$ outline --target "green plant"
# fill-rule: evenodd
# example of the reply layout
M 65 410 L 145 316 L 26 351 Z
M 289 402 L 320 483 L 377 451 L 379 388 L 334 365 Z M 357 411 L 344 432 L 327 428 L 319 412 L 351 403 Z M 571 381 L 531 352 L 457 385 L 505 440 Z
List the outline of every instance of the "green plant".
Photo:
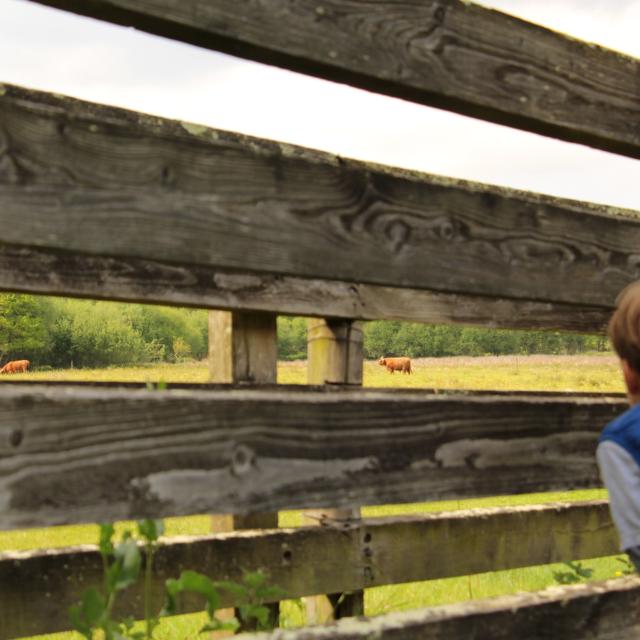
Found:
M 593 575 L 593 569 L 583 567 L 580 562 L 563 562 L 564 565 L 569 568 L 569 571 L 553 571 L 553 576 L 557 583 L 566 585 L 578 583 L 588 579 Z
M 281 589 L 267 584 L 267 576 L 263 571 L 244 572 L 242 583 L 227 581 L 213 581 L 208 577 L 194 571 L 183 571 L 178 579 L 166 580 L 164 606 L 156 616 L 152 611 L 151 600 L 153 564 L 159 538 L 164 533 L 164 523 L 160 520 L 145 519 L 137 522 L 137 532 L 144 550 L 144 563 L 141 547 L 129 530 L 125 531 L 121 541 L 114 545 L 114 526 L 110 524 L 100 524 L 99 547 L 103 569 L 103 580 L 102 591 L 92 587 L 84 592 L 79 603 L 71 607 L 69 613 L 73 628 L 88 640 L 92 640 L 101 633 L 104 640 L 152 640 L 161 617 L 178 614 L 178 597 L 183 593 L 194 593 L 204 597 L 208 620 L 199 632 L 230 630 L 269 630 L 278 624 L 271 615 L 272 610 L 262 603 L 285 596 Z M 144 564 L 144 627 L 136 631 L 134 618 L 129 617 L 120 620 L 113 616 L 117 595 L 139 580 Z M 239 621 L 235 618 L 220 620 L 215 615 L 220 603 L 220 590 L 229 592 L 241 603 L 238 608 Z
M 216 584 L 207 577 L 194 571 L 187 570 L 182 572 L 179 579 L 168 579 L 166 585 L 165 604 L 160 615 L 175 615 L 178 611 L 177 602 L 179 594 L 186 592 L 197 593 L 204 597 L 206 602 L 205 610 L 209 621 L 201 628 L 199 632 L 228 630 L 235 631 L 240 627 L 238 620 L 234 617 L 224 620 L 220 620 L 214 615 L 219 606 L 220 599 Z
M 278 620 L 273 618 L 273 608 L 265 606 L 264 602 L 280 599 L 286 594 L 278 587 L 268 584 L 268 576 L 262 571 L 249 572 L 244 570 L 242 583 L 228 582 L 216 582 L 217 587 L 232 593 L 241 603 L 237 609 L 238 614 L 240 618 L 242 630 L 269 630 L 277 626 Z
M 112 615 L 117 595 L 137 580 L 140 572 L 141 564 L 141 556 L 139 548 L 130 531 L 126 531 L 120 543 L 113 545 L 114 528 L 112 524 L 101 524 L 100 529 L 99 549 L 103 567 L 103 584 L 102 593 L 95 588 L 90 588 L 83 593 L 80 603 L 70 608 L 70 617 L 73 628 L 88 640 L 92 640 L 95 631 L 99 630 L 103 632 L 105 640 L 120 640 L 124 638 L 142 638 L 146 636 L 132 633 L 133 619 L 128 618 L 118 622 Z M 152 558 L 148 557 L 147 565 L 151 566 Z M 145 602 L 149 594 L 145 593 Z

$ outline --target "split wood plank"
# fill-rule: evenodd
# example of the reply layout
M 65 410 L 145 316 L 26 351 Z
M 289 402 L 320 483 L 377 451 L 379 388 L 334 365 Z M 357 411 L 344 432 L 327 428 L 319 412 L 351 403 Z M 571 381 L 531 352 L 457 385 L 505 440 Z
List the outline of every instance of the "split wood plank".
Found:
M 0 244 L 0 286 L 5 290 L 37 294 L 49 294 L 246 311 L 262 311 L 310 317 L 324 315 L 336 318 L 364 320 L 392 320 L 433 323 L 449 323 L 520 329 L 556 329 L 580 332 L 603 333 L 613 308 L 490 298 L 480 296 L 440 293 L 422 289 L 394 287 L 225 270 L 220 268 L 140 259 L 95 256 Z
M 519 507 L 479 509 L 405 517 L 368 519 L 345 526 L 330 526 L 246 532 L 193 538 L 185 537 L 163 540 L 156 557 L 153 590 L 154 598 L 160 601 L 165 580 L 193 567 L 216 579 L 240 580 L 241 568 L 262 569 L 270 575 L 270 582 L 282 588 L 288 597 L 299 597 L 321 592 L 351 591 L 368 587 L 449 577 L 617 554 L 618 539 L 605 501 L 571 504 L 554 504 Z M 12 638 L 64 630 L 70 626 L 66 610 L 78 598 L 80 590 L 101 585 L 101 560 L 95 547 L 85 546 L 72 548 L 0 553 L 0 638 Z M 139 615 L 142 610 L 141 590 L 130 589 L 122 615 Z M 182 611 L 198 610 L 202 602 L 186 599 Z M 222 606 L 239 604 L 223 593 Z
M 634 157 L 640 158 L 640 62 L 636 59 L 462 0 L 425 0 L 417 3 L 377 2 L 358 0 L 273 0 L 248 4 L 230 0 L 37 0 L 42 4 L 129 26 L 177 40 L 423 104 Z
M 3 244 L 93 256 L 122 257 L 253 273 L 423 289 L 446 292 L 611 308 L 621 288 L 640 277 L 637 248 L 640 244 L 640 219 L 631 212 L 357 162 L 300 148 L 22 89 L 5 84 L 0 87 L 0 218 Z
M 201 513 L 247 513 L 291 508 L 338 507 L 434 500 L 456 496 L 509 494 L 600 485 L 594 454 L 601 427 L 627 408 L 622 397 L 565 397 L 554 395 L 464 394 L 350 390 L 346 391 L 286 390 L 141 391 L 83 387 L 0 385 L 0 517 L 5 528 Z

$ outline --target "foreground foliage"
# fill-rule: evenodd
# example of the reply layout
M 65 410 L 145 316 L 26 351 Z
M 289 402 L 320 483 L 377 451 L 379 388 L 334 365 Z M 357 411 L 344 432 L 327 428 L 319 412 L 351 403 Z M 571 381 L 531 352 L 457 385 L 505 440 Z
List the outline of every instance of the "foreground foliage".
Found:
M 218 631 L 257 630 L 272 629 L 275 622 L 270 617 L 270 610 L 262 602 L 283 596 L 280 589 L 267 584 L 266 576 L 261 571 L 245 572 L 242 583 L 227 581 L 214 581 L 207 576 L 192 570 L 183 570 L 179 578 L 166 580 L 164 605 L 158 613 L 152 612 L 151 595 L 153 561 L 159 538 L 164 532 L 164 523 L 160 520 L 145 519 L 137 522 L 137 533 L 143 544 L 144 556 L 130 529 L 126 529 L 120 541 L 114 542 L 115 528 L 113 524 L 100 524 L 99 547 L 103 568 L 103 589 L 89 588 L 82 593 L 80 602 L 70 608 L 69 614 L 72 627 L 87 640 L 94 640 L 97 636 L 109 640 L 152 640 L 162 617 L 175 615 L 178 611 L 178 600 L 182 593 L 194 593 L 204 598 L 207 620 L 198 633 Z M 138 581 L 144 565 L 144 620 L 141 627 L 132 617 L 118 619 L 113 613 L 117 597 Z M 237 610 L 240 620 L 234 617 L 221 619 L 216 616 L 220 603 L 220 591 L 226 591 L 234 595 L 241 603 Z

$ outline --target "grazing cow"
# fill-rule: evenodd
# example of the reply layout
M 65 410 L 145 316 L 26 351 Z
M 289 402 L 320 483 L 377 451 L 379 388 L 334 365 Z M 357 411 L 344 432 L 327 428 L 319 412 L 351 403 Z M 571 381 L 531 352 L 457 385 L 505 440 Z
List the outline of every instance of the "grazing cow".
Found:
M 18 360 L 16 361 L 11 361 L 4 365 L 0 370 L 0 374 L 25 373 L 29 367 L 30 361 L 28 360 Z
M 385 357 L 378 359 L 378 364 L 385 367 L 389 372 L 393 373 L 397 370 L 407 374 L 411 374 L 411 361 L 409 357 L 400 357 L 384 358 Z

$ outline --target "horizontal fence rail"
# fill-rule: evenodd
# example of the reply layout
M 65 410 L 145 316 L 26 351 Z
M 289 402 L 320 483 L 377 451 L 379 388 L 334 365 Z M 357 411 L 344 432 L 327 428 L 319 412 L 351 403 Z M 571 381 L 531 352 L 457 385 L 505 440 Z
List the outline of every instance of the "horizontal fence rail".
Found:
M 154 261 L 176 265 L 175 278 L 191 278 L 187 265 L 262 274 L 423 289 L 506 298 L 603 307 L 609 310 L 622 287 L 640 276 L 637 249 L 640 244 L 640 218 L 627 211 L 361 163 L 318 152 L 13 87 L 5 84 L 0 89 L 0 223 L 5 251 L 13 251 L 12 270 L 33 262 L 33 254 L 22 249 L 66 252 L 72 263 L 79 255 Z M 1 269 L 0 288 L 21 288 L 16 277 Z M 89 277 L 82 283 L 82 295 L 91 293 Z M 35 275 L 51 285 L 41 266 Z M 99 296 L 103 282 L 94 282 L 94 290 Z M 59 257 L 58 268 L 64 269 L 64 257 Z
M 498 12 L 459 0 L 426 0 L 418 3 L 376 2 L 361 0 L 331 0 L 320 3 L 310 0 L 276 0 L 248 3 L 232 0 L 153 0 L 38 0 L 43 4 L 122 24 L 181 41 L 429 105 L 638 158 L 640 154 L 640 89 L 637 79 L 640 69 L 638 60 L 592 44 L 585 43 Z
M 98 388 L 1 385 L 0 390 L 0 513 L 4 528 L 199 513 L 241 513 L 303 507 L 345 506 L 433 500 L 455 496 L 490 495 L 600 486 L 594 453 L 601 426 L 627 408 L 622 397 L 563 397 L 559 395 L 411 393 L 360 391 L 275 390 L 155 391 Z
M 482 509 L 418 516 L 325 523 L 323 527 L 246 532 L 214 536 L 168 540 L 161 545 L 156 556 L 153 589 L 154 601 L 161 603 L 165 579 L 178 576 L 183 569 L 195 569 L 215 579 L 242 580 L 241 568 L 265 571 L 270 577 L 270 583 L 278 586 L 290 598 L 326 593 L 350 592 L 368 587 L 448 577 L 615 554 L 619 548 L 606 501 L 585 503 Z M 77 601 L 80 592 L 92 586 L 100 588 L 102 580 L 101 560 L 96 548 L 84 547 L 37 551 L 0 553 L 0 638 L 10 638 L 63 630 L 69 628 L 68 607 Z M 140 616 L 143 610 L 141 589 L 127 591 L 125 606 L 119 613 Z M 201 609 L 201 601 L 183 602 L 183 612 Z M 239 604 L 223 593 L 222 607 Z
M 256 640 L 317 640 L 330 638 L 337 640 L 363 640 L 373 638 L 384 640 L 467 640 L 471 638 L 498 640 L 539 640 L 546 637 L 555 640 L 628 640 L 637 638 L 640 631 L 640 580 L 637 576 L 591 584 L 549 588 L 541 592 L 515 595 L 391 614 L 359 621 L 347 620 L 329 625 L 289 631 L 284 630 L 238 637 Z
M 609 308 L 491 298 L 480 296 L 439 293 L 433 291 L 266 274 L 249 273 L 210 267 L 129 258 L 93 256 L 0 244 L 0 281 L 4 290 L 40 294 L 63 294 L 72 296 L 238 310 L 265 311 L 294 315 L 331 317 L 358 320 L 395 320 L 434 323 L 453 323 L 515 329 L 557 329 L 582 332 L 603 332 L 611 312 Z

